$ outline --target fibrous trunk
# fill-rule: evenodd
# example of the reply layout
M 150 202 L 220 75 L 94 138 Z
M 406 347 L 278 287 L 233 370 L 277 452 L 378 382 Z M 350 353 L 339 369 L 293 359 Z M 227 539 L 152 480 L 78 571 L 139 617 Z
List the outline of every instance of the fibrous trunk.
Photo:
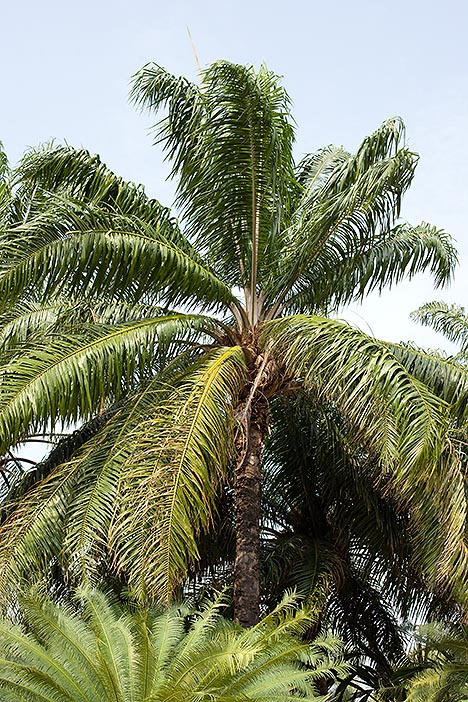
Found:
M 263 441 L 267 431 L 267 403 L 258 399 L 252 403 L 245 425 L 246 434 L 243 454 L 236 466 L 234 484 L 235 492 L 236 542 L 236 554 L 234 572 L 234 611 L 236 621 L 244 627 L 254 626 L 259 621 L 260 589 L 260 541 L 261 487 L 262 480 L 261 469 L 261 462 Z

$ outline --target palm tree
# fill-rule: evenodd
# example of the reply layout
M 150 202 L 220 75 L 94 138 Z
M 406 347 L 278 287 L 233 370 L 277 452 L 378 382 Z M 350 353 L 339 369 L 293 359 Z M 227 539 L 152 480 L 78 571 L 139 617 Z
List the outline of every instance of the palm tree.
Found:
M 331 637 L 322 637 L 312 644 L 303 643 L 300 637 L 311 621 L 310 615 L 296 608 L 294 600 L 290 595 L 257 626 L 247 631 L 220 616 L 222 602 L 208 603 L 200 613 L 192 612 L 186 607 L 172 607 L 161 613 L 119 606 L 97 591 L 79 590 L 72 604 L 60 606 L 45 598 L 31 597 L 22 600 L 19 625 L 6 620 L 0 624 L 0 685 L 2 700 L 20 702 L 43 702 L 48 699 L 64 702 L 122 702 L 126 700 L 176 700 L 188 702 L 206 699 L 228 702 L 239 700 L 318 700 L 317 683 L 324 680 L 331 685 L 338 674 L 345 674 L 349 668 L 343 662 L 340 644 Z
M 263 446 L 271 426 L 270 403 L 280 396 L 299 396 L 330 408 L 347 426 L 345 450 L 357 472 L 370 456 L 378 467 L 380 489 L 408 510 L 414 563 L 427 583 L 450 582 L 465 569 L 464 520 L 466 505 L 458 444 L 450 441 L 452 400 L 466 398 L 466 376 L 456 367 L 402 346 L 386 344 L 328 315 L 343 305 L 422 270 L 431 271 L 438 286 L 450 279 L 457 258 L 448 235 L 424 223 L 415 227 L 398 223 L 401 200 L 413 177 L 418 157 L 405 147 L 403 122 L 390 119 L 363 142 L 355 155 L 330 146 L 294 164 L 294 134 L 288 96 L 270 71 L 218 61 L 201 73 L 200 87 L 151 64 L 135 76 L 132 95 L 137 103 L 154 111 L 166 107 L 166 116 L 155 128 L 178 180 L 177 201 L 184 231 L 167 209 L 109 171 L 96 156 L 67 147 L 52 147 L 28 154 L 20 166 L 15 194 L 26 205 L 25 215 L 4 230 L 0 255 L 0 296 L 4 299 L 0 413 L 0 435 L 3 449 L 67 422 L 101 419 L 69 461 L 57 465 L 11 512 L 0 532 L 0 580 L 4 590 L 22 572 L 42 571 L 58 560 L 70 573 L 93 577 L 111 564 L 139 599 L 168 599 L 200 557 L 200 542 L 212 528 L 222 493 L 234 492 L 236 545 L 234 572 L 235 617 L 244 627 L 258 622 L 260 591 L 260 526 Z M 434 363 L 443 376 L 434 388 Z

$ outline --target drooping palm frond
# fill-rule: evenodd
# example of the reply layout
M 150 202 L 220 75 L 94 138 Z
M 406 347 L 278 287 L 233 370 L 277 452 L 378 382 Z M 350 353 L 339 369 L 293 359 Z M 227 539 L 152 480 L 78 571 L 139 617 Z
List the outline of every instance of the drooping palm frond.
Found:
M 196 315 L 176 314 L 145 319 L 114 326 L 94 324 L 86 324 L 86 329 L 72 335 L 56 334 L 38 343 L 23 347 L 21 356 L 14 354 L 9 362 L 4 363 L 0 375 L 1 398 L 0 403 L 0 444 L 3 450 L 27 437 L 28 430 L 43 431 L 60 423 L 88 418 L 104 403 L 115 402 L 126 391 L 135 386 L 143 376 L 150 357 L 154 357 L 153 345 L 157 344 L 162 357 L 176 338 L 183 340 L 210 326 L 210 320 Z
M 35 286 L 40 286 L 46 294 L 70 290 L 84 293 L 91 290 L 93 295 L 122 295 L 132 299 L 140 299 L 149 294 L 153 302 L 157 296 L 159 304 L 169 306 L 184 300 L 188 302 L 191 296 L 202 305 L 209 301 L 216 307 L 223 303 L 237 305 L 237 300 L 228 287 L 201 262 L 181 249 L 167 237 L 157 221 L 148 224 L 139 219 L 113 214 L 91 205 L 66 202 L 49 205 L 46 210 L 26 223 L 6 232 L 1 238 L 0 279 L 0 290 L 5 299 L 12 299 Z
M 56 605 L 46 598 L 29 597 L 21 599 L 21 612 L 24 628 L 7 621 L 0 623 L 0 686 L 2 697 L 7 702 L 44 702 L 49 699 L 58 702 L 113 702 L 162 700 L 232 702 L 239 699 L 263 701 L 314 700 L 323 699 L 317 690 L 317 681 L 327 681 L 330 686 L 339 674 L 345 675 L 350 668 L 342 660 L 342 646 L 331 637 L 321 637 L 311 644 L 301 642 L 301 635 L 311 620 L 310 614 L 297 609 L 292 598 L 286 599 L 263 621 L 248 632 L 220 617 L 221 601 L 207 606 L 199 613 L 192 612 L 185 607 L 169 609 L 159 614 L 142 610 L 130 610 L 116 604 L 97 591 L 79 590 L 75 606 Z
M 0 552 L 3 582 L 12 581 L 14 572 L 23 573 L 40 569 L 48 559 L 59 557 L 71 574 L 95 577 L 104 558 L 112 558 L 115 569 L 123 574 L 134 594 L 140 598 L 167 598 L 198 554 L 196 535 L 209 522 L 232 449 L 234 424 L 233 411 L 245 373 L 243 357 L 237 346 L 218 350 L 181 374 L 178 382 L 168 374 L 150 383 L 127 408 L 123 407 L 108 420 L 103 430 L 82 447 L 76 458 L 52 471 L 48 478 L 23 498 L 4 526 L 4 537 Z M 14 535 L 13 541 L 9 541 L 8 534 Z
M 324 183 L 327 183 L 331 175 L 339 168 L 351 158 L 351 154 L 340 147 L 329 145 L 318 150 L 317 152 L 306 154 L 297 165 L 295 169 L 296 179 L 302 188 L 307 188 L 311 193 L 314 188 L 316 193 L 320 193 L 320 190 Z
M 410 315 L 414 320 L 431 327 L 436 331 L 441 333 L 450 341 L 459 346 L 462 354 L 465 357 L 468 351 L 468 316 L 465 311 L 465 308 L 459 305 L 450 305 L 444 302 L 431 302 L 424 305 Z
M 15 177 L 19 195 L 41 203 L 42 207 L 35 206 L 35 210 L 40 209 L 50 201 L 65 200 L 92 204 L 114 214 L 137 219 L 153 225 L 157 223 L 167 238 L 180 248 L 191 250 L 187 241 L 179 229 L 169 210 L 154 199 L 150 199 L 146 194 L 143 186 L 127 182 L 113 173 L 100 159 L 99 155 L 91 155 L 88 151 L 71 147 L 51 144 L 26 152 L 15 172 Z
M 333 404 L 325 405 L 303 391 L 277 400 L 273 403 L 271 436 L 266 444 L 264 506 L 266 522 L 265 539 L 265 597 L 273 599 L 285 588 L 294 586 L 303 598 L 311 597 L 324 576 L 328 586 L 321 617 L 357 650 L 366 649 L 366 655 L 381 667 L 383 656 L 387 666 L 402 654 L 404 644 L 397 626 L 396 616 L 403 620 L 424 616 L 431 605 L 432 596 L 411 563 L 409 514 L 385 490 L 377 457 L 370 454 L 366 447 L 355 442 L 351 428 Z
M 433 350 L 429 352 L 412 344 L 398 344 L 386 342 L 386 346 L 390 349 L 392 353 L 405 367 L 413 376 L 421 381 L 439 397 L 452 406 L 451 414 L 461 427 L 466 422 L 468 406 L 468 375 L 466 365 L 460 355 L 448 356 L 442 352 Z
M 33 299 L 29 299 L 8 307 L 4 313 L 0 315 L 0 354 L 12 350 L 36 334 L 40 336 L 48 331 L 61 326 L 64 310 L 67 306 L 63 300 L 52 300 L 45 304 Z
M 142 599 L 147 596 L 169 598 L 173 589 L 198 555 L 195 535 L 209 522 L 215 503 L 215 498 L 224 480 L 228 461 L 233 455 L 234 412 L 247 371 L 240 347 L 229 347 L 215 351 L 164 399 L 157 411 L 148 415 L 129 437 L 134 444 L 133 452 L 124 463 L 120 488 L 122 499 L 121 510 L 111 525 L 110 536 L 111 548 L 115 549 L 117 565 L 128 577 L 130 585 Z
M 0 512 L 0 525 L 15 510 L 18 504 L 34 486 L 49 477 L 50 474 L 62 464 L 68 462 L 79 449 L 98 432 L 102 429 L 109 419 L 117 410 L 119 406 L 114 406 L 99 414 L 69 433 L 59 434 L 53 433 L 39 437 L 44 440 L 50 441 L 52 447 L 45 457 L 27 470 L 18 471 L 14 479 L 10 483 L 8 489 L 3 491 Z
M 11 206 L 12 202 L 11 189 L 11 173 L 7 156 L 3 148 L 3 145 L 0 141 L 0 221 L 3 227 L 10 220 Z
M 354 426 L 358 436 L 370 442 L 382 458 L 391 461 L 402 458 L 410 464 L 440 445 L 444 438 L 449 419 L 444 410 L 444 403 L 414 378 L 392 354 L 384 344 L 343 322 L 310 315 L 297 315 L 268 322 L 262 332 L 262 343 L 274 353 L 285 368 L 286 375 L 301 379 L 305 387 L 314 390 L 319 396 L 334 401 Z M 411 431 L 406 434 L 400 431 L 411 424 Z M 402 403 L 402 396 L 407 396 L 407 404 Z M 372 408 L 374 417 L 369 417 L 368 413 Z
M 98 298 L 81 295 L 62 295 L 50 296 L 44 301 L 33 295 L 22 301 L 8 306 L 0 317 L 0 354 L 4 355 L 5 362 L 9 361 L 16 351 L 20 356 L 24 351 L 23 344 L 42 343 L 51 335 L 80 332 L 89 324 L 119 325 L 167 315 L 169 311 L 151 303 L 138 302 L 102 297 Z
M 414 558 L 428 579 L 449 578 L 453 585 L 466 570 L 466 548 L 464 544 L 466 509 L 461 447 L 448 440 L 451 418 L 449 405 L 411 374 L 386 345 L 339 321 L 304 315 L 269 322 L 262 332 L 263 342 L 284 366 L 286 374 L 301 379 L 303 385 L 323 401 L 333 402 L 349 423 L 356 441 L 360 442 L 365 450 L 376 456 L 388 481 L 387 490 L 394 492 L 405 505 L 412 504 Z M 435 515 L 443 502 L 443 517 Z M 434 490 L 438 491 L 438 500 L 434 502 Z

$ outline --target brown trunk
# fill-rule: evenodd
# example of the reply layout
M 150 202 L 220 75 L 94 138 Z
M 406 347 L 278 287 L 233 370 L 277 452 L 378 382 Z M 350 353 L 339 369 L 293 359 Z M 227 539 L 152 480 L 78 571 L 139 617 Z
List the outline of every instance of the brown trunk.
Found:
M 267 403 L 257 400 L 253 403 L 247 425 L 247 444 L 243 458 L 236 467 L 234 475 L 236 531 L 236 554 L 234 570 L 234 613 L 236 621 L 246 628 L 254 626 L 259 620 L 260 588 L 260 524 L 261 502 L 261 458 L 263 441 L 267 431 Z

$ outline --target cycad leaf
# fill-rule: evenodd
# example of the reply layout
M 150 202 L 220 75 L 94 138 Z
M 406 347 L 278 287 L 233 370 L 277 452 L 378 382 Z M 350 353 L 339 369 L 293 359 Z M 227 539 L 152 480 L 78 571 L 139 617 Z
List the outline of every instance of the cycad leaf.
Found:
M 222 619 L 216 607 L 207 607 L 200 613 L 192 612 L 185 607 L 172 609 L 160 614 L 118 606 L 99 592 L 80 589 L 74 609 L 53 604 L 41 596 L 35 609 L 46 608 L 52 625 L 51 633 L 46 630 L 36 615 L 30 618 L 28 606 L 21 609 L 23 629 L 5 621 L 0 626 L 0 683 L 3 699 L 12 702 L 20 699 L 29 702 L 149 702 L 153 700 L 196 702 L 211 700 L 215 702 L 235 702 L 252 699 L 280 702 L 300 700 L 318 701 L 324 699 L 315 690 L 315 681 L 326 679 L 333 685 L 338 675 L 347 676 L 350 667 L 343 661 L 343 647 L 332 637 L 320 637 L 312 646 L 301 640 L 307 613 L 276 610 L 280 634 L 275 638 L 268 621 L 246 632 L 241 627 Z M 139 660 L 149 640 L 147 652 L 150 662 L 148 679 L 142 680 Z M 79 666 L 74 654 L 79 649 L 84 655 Z M 169 654 L 159 658 L 160 649 L 166 649 Z M 56 645 L 60 639 L 64 645 L 62 650 Z M 94 684 L 94 676 L 98 684 L 99 695 Z

